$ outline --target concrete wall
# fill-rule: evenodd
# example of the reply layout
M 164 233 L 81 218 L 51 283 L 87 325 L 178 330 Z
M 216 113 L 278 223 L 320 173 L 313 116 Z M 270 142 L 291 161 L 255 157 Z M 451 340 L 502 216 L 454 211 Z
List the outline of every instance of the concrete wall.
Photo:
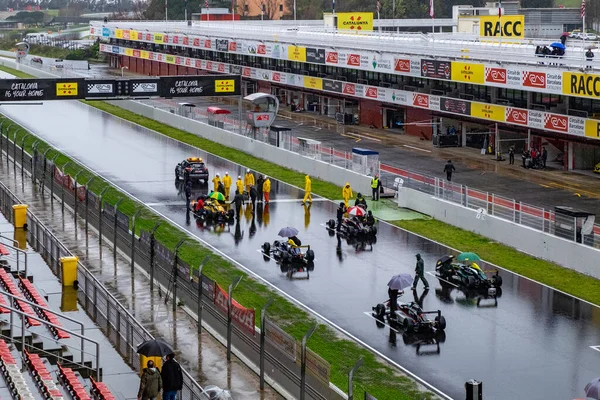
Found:
M 1 59 L 0 65 L 5 66 L 16 69 L 31 75 L 42 78 L 55 78 L 60 76 L 55 73 L 46 72 L 37 68 L 33 68 L 26 65 L 21 64 L 17 64 L 16 61 L 5 59 Z
M 600 265 L 597 261 L 600 253 L 597 249 L 577 243 L 493 216 L 487 214 L 477 219 L 477 211 L 432 196 L 409 188 L 401 188 L 398 193 L 398 205 L 407 208 L 426 214 L 446 223 L 481 235 L 514 248 L 520 251 L 558 264 L 565 267 L 591 276 L 600 279 Z
M 84 70 L 88 70 L 88 66 L 89 64 L 87 60 L 61 60 L 54 58 L 43 57 L 34 55 L 28 55 L 23 59 L 22 64 L 30 65 L 31 59 L 35 58 L 39 58 L 43 60 L 43 66 L 48 67 L 55 67 L 58 69 L 63 68 L 67 69 Z M 0 55 L 2 56 L 14 58 L 15 56 L 15 52 L 7 51 L 0 50 Z
M 112 104 L 135 113 L 171 126 L 194 134 L 209 140 L 218 142 L 259 158 L 269 161 L 278 165 L 292 169 L 326 181 L 340 185 L 340 199 L 341 197 L 341 186 L 346 182 L 350 183 L 355 192 L 370 193 L 370 182 L 371 178 L 343 168 L 310 158 L 234 133 L 210 126 L 206 124 L 183 117 L 133 101 L 108 101 Z

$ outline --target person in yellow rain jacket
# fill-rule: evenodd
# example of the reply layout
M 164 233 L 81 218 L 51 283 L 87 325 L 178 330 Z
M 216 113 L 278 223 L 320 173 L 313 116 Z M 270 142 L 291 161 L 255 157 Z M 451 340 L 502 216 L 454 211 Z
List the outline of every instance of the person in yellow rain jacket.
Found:
M 342 193 L 343 197 L 345 206 L 347 209 L 349 206 L 349 199 L 353 197 L 352 189 L 349 183 L 347 182 L 345 186 L 344 185 Z
M 251 172 L 248 168 L 244 178 L 244 183 L 246 188 L 246 192 L 249 193 L 250 191 L 250 187 L 255 185 L 255 178 L 253 174 Z
M 242 194 L 244 189 L 244 185 L 241 176 L 238 176 L 238 178 L 236 182 L 236 190 L 240 192 L 240 194 Z
M 265 205 L 269 203 L 269 198 L 271 187 L 271 183 L 269 177 L 265 176 L 263 186 L 263 191 Z
M 230 190 L 232 184 L 232 180 L 230 176 L 229 177 L 228 172 L 226 172 L 224 177 L 223 178 L 223 184 L 225 189 L 226 199 L 227 200 L 229 200 Z
M 311 188 L 311 180 L 308 174 L 305 177 L 305 194 L 303 200 L 302 205 L 306 204 L 307 202 L 312 203 Z
M 217 175 L 212 179 L 213 185 L 213 191 L 216 192 L 218 191 L 218 186 L 221 181 L 220 176 L 219 174 L 215 174 Z

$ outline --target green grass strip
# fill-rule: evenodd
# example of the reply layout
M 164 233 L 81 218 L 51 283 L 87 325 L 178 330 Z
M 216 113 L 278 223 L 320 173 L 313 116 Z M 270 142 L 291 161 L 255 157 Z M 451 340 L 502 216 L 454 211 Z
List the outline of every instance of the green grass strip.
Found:
M 20 144 L 23 140 L 25 150 L 32 154 L 34 142 L 37 142 L 37 150 L 40 154 L 50 148 L 46 156 L 50 159 L 56 156 L 55 163 L 71 176 L 78 174 L 78 183 L 82 185 L 92 181 L 88 188 L 97 194 L 107 188 L 102 200 L 113 205 L 120 201 L 119 210 L 130 216 L 141 210 L 136 222 L 136 231 L 149 230 L 158 222 L 162 222 L 156 233 L 156 239 L 171 250 L 183 238 L 192 238 L 179 249 L 179 257 L 189 265 L 196 266 L 207 256 L 211 256 L 210 262 L 205 266 L 203 272 L 225 288 L 238 276 L 244 276 L 241 284 L 236 288 L 235 299 L 246 307 L 260 310 L 269 298 L 275 299 L 268 311 L 268 316 L 290 335 L 299 340 L 316 321 L 312 316 L 239 269 L 231 263 L 200 244 L 186 232 L 166 222 L 159 216 L 143 205 L 135 201 L 73 160 L 57 151 L 44 142 L 4 117 L 0 117 L 3 132 L 9 131 L 8 137 Z M 331 382 L 344 390 L 347 386 L 347 374 L 357 360 L 363 356 L 364 363 L 355 376 L 354 390 L 359 396 L 366 390 L 378 399 L 401 400 L 416 400 L 435 398 L 432 394 L 419 388 L 414 381 L 398 373 L 397 369 L 388 365 L 369 351 L 353 341 L 345 339 L 336 331 L 324 325 L 320 325 L 308 343 L 310 348 L 331 364 Z M 259 314 L 255 323 L 260 326 Z M 283 171 L 289 175 L 293 171 Z

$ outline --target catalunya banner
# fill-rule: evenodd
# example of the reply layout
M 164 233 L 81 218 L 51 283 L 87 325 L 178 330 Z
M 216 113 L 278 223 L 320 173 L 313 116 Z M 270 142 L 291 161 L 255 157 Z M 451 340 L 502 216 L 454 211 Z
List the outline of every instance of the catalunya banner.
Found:
M 241 305 L 232 298 L 232 319 L 235 324 L 248 333 L 253 336 L 255 335 L 255 310 L 246 308 Z M 215 282 L 215 290 L 214 303 L 226 316 L 228 308 L 228 293 Z

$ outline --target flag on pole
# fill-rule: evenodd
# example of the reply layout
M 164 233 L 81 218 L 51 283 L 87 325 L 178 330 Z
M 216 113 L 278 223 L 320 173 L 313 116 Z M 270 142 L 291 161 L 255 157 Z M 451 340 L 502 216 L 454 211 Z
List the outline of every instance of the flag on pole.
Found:
M 434 0 L 430 0 L 430 13 L 429 13 L 431 18 L 434 18 Z
M 377 12 L 379 13 L 381 9 L 381 4 L 380 0 L 377 0 Z
M 498 17 L 501 18 L 502 16 L 502 5 L 501 0 L 498 4 Z
M 205 0 L 205 8 L 209 8 L 209 0 Z
M 586 12 L 586 5 L 585 0 L 582 0 L 581 9 L 581 17 L 584 18 L 585 18 Z

